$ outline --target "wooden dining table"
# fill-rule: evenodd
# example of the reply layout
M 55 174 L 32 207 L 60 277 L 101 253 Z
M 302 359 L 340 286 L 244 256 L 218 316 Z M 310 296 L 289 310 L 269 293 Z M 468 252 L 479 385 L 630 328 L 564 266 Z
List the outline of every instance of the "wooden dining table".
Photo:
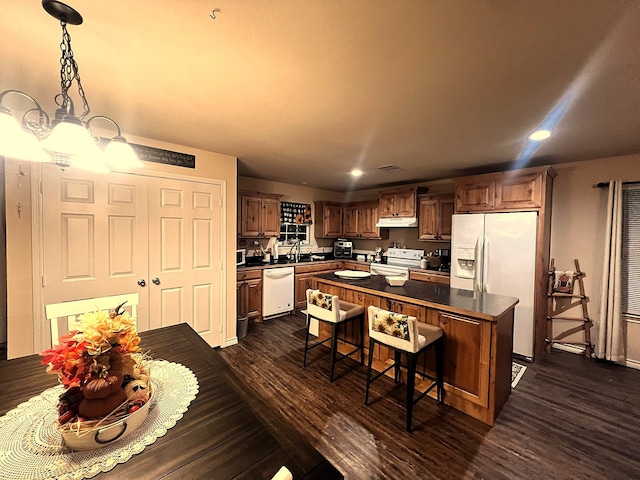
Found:
M 154 478 L 271 479 L 282 466 L 286 466 L 296 479 L 340 479 L 344 478 L 309 442 L 306 438 L 288 424 L 280 414 L 265 404 L 264 400 L 227 365 L 216 350 L 210 347 L 189 325 L 181 324 L 141 333 L 141 345 L 152 357 L 184 365 L 196 375 L 199 386 L 199 392 L 182 417 L 166 434 L 127 461 L 93 478 Z M 46 373 L 38 355 L 31 356 L 0 362 L 0 416 L 45 390 L 57 384 L 57 377 Z

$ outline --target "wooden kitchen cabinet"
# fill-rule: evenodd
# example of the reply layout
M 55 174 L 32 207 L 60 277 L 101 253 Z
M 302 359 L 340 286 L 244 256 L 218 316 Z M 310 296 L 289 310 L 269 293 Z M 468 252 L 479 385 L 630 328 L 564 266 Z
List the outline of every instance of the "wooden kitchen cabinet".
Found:
M 490 368 L 489 370 L 491 351 L 491 323 L 465 316 L 434 310 L 429 313 L 437 316 L 435 324 L 444 330 L 444 349 L 447 353 L 444 364 L 443 373 L 447 391 L 454 390 L 456 396 L 483 407 L 489 407 Z
M 550 185 L 549 179 L 555 177 L 555 172 L 549 167 L 534 168 L 466 177 L 456 178 L 455 213 L 536 210 L 543 208 L 545 204 L 545 194 Z
M 535 172 L 533 173 L 522 173 L 511 176 L 504 173 L 500 181 L 496 183 L 494 210 L 540 208 L 543 200 L 542 189 L 543 176 L 541 172 Z
M 246 238 L 257 237 L 263 237 L 268 238 L 280 236 L 280 195 L 251 193 L 242 193 L 240 196 L 240 202 L 239 235 Z
M 237 315 L 242 317 L 246 316 L 251 321 L 258 322 L 262 321 L 262 269 L 245 269 L 237 272 Z
M 344 268 L 344 265 L 342 261 L 336 261 L 332 262 L 326 262 L 306 264 L 299 264 L 295 265 L 295 309 L 306 309 L 306 290 L 310 288 L 313 289 L 317 288 L 317 283 L 313 280 L 313 276 L 319 274 L 330 273 Z
M 350 270 L 361 271 L 370 272 L 370 265 L 368 264 L 359 263 L 354 261 L 344 261 L 344 266 L 342 267 L 346 270 Z
M 450 276 L 448 275 L 441 274 L 435 271 L 425 271 L 409 270 L 409 280 L 413 280 L 427 282 L 436 283 L 444 285 L 450 285 Z
M 343 206 L 343 236 L 349 238 L 355 238 L 359 236 L 359 231 L 360 209 L 357 204 L 347 204 Z
M 386 218 L 393 217 L 416 217 L 416 212 L 417 188 L 411 188 L 390 192 L 385 192 L 380 194 L 379 209 L 380 217 Z
M 379 202 L 370 202 L 346 204 L 343 207 L 343 236 L 348 238 L 377 239 L 382 239 L 380 229 L 376 225 L 379 217 L 378 212 L 378 208 Z
M 420 195 L 418 198 L 418 240 L 451 240 L 452 226 L 452 216 L 454 212 L 455 198 L 453 194 L 449 195 Z
M 343 212 L 343 204 L 335 202 L 316 201 L 314 202 L 315 210 L 315 238 L 337 238 L 343 236 L 343 220 L 342 216 Z

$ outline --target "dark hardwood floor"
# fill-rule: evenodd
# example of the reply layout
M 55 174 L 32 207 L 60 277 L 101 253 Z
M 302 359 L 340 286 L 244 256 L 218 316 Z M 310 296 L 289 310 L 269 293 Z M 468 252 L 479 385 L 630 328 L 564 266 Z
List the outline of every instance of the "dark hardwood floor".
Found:
M 407 433 L 404 427 L 404 388 L 394 386 L 392 379 L 381 379 L 372 385 L 373 404 L 364 406 L 366 369 L 355 361 L 346 360 L 337 364 L 337 378 L 332 385 L 328 379 L 328 350 L 321 347 L 310 352 L 311 364 L 302 369 L 305 323 L 303 315 L 289 315 L 250 326 L 248 336 L 237 345 L 220 350 L 221 355 L 263 398 L 266 406 L 276 410 L 288 420 L 348 479 L 610 479 L 640 479 L 640 372 L 563 352 L 554 352 L 530 365 L 492 428 L 445 405 L 439 406 L 431 399 L 424 399 L 414 408 L 414 433 Z

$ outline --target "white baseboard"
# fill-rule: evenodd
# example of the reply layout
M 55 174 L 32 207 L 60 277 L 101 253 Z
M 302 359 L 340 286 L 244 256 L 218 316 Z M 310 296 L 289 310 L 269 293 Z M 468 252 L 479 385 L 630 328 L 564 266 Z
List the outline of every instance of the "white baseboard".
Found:
M 626 366 L 631 368 L 640 370 L 640 361 L 635 360 L 631 360 L 627 359 L 626 362 Z
M 553 343 L 552 348 L 559 350 L 577 354 L 584 354 L 585 348 L 586 347 L 580 347 L 575 345 L 571 345 L 558 343 Z
M 226 340 L 223 348 L 225 348 L 234 345 L 238 343 L 238 339 L 237 336 L 236 336 Z
M 559 350 L 582 355 L 585 349 L 586 348 L 573 345 L 562 344 L 558 344 L 554 343 L 552 348 Z M 631 368 L 640 370 L 640 361 L 627 359 L 625 362 L 625 366 Z

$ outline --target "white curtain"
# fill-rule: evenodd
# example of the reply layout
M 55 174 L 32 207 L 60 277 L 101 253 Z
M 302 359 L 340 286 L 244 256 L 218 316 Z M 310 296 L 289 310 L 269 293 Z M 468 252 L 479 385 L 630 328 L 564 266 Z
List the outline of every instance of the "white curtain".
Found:
M 605 234 L 605 246 L 598 334 L 598 341 L 596 347 L 596 357 L 616 362 L 625 361 L 624 346 L 624 322 L 621 305 L 622 296 L 621 287 L 621 275 L 622 263 L 621 259 L 622 245 L 622 220 L 623 216 L 622 193 L 622 180 L 612 180 L 609 184 L 609 192 L 607 212 L 607 222 Z

